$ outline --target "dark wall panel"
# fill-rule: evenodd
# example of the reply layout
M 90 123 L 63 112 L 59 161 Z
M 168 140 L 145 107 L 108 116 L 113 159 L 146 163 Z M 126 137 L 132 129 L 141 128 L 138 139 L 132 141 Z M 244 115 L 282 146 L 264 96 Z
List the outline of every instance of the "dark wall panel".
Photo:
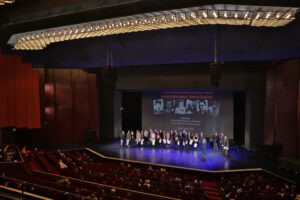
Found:
M 278 75 L 277 88 L 277 106 L 276 121 L 277 125 L 276 136 L 276 142 L 282 149 L 282 154 L 286 156 L 296 156 L 297 140 L 296 141 L 297 133 L 297 116 L 298 100 L 299 68 L 299 64 L 298 60 L 290 60 L 285 62 L 278 66 L 277 71 Z
M 47 131 L 48 134 L 46 140 L 43 140 L 43 142 L 49 141 L 49 144 L 61 143 L 61 137 L 59 137 L 59 133 L 56 128 L 57 126 L 55 118 L 56 112 L 56 100 L 55 96 L 56 94 L 56 90 L 55 83 L 56 85 L 55 75 L 55 71 L 51 70 L 46 70 L 45 81 L 45 85 L 40 85 L 45 91 L 45 96 L 40 98 L 42 99 L 40 100 L 45 100 L 45 108 L 41 111 L 43 112 L 44 110 L 45 118 L 45 127 Z M 41 75 L 44 76 L 44 74 Z
M 29 129 L 40 128 L 40 105 L 39 92 L 38 87 L 33 87 L 39 85 L 39 79 L 36 73 L 32 68 L 32 64 L 23 64 L 21 61 L 21 57 L 17 56 L 12 56 L 2 55 L 0 50 L 0 92 L 1 96 L 0 105 L 0 128 L 10 127 L 25 128 Z
M 31 111 L 33 111 L 35 106 L 34 103 L 33 95 L 26 95 L 26 118 L 27 126 L 30 127 L 34 127 L 34 121 L 33 123 L 34 117 L 34 112 Z M 26 78 L 25 83 L 26 90 L 25 91 L 26 94 L 33 94 L 34 89 L 33 86 L 33 75 L 31 65 L 27 64 L 25 65 L 24 66 L 25 70 L 25 74 L 24 74 Z
M 88 94 L 89 116 L 89 128 L 92 130 L 96 130 L 96 132 L 98 140 L 100 139 L 99 120 L 99 93 L 97 75 L 95 74 L 88 74 Z
M 244 92 L 236 92 L 232 95 L 234 95 L 234 137 L 235 144 L 240 145 L 244 145 L 245 137 L 245 121 L 246 103 L 246 93 Z
M 16 123 L 16 101 L 15 82 L 15 65 L 14 60 L 15 56 L 7 56 L 7 58 L 8 66 L 10 66 L 10 67 L 6 67 L 7 71 L 6 77 L 7 75 L 7 83 L 6 88 L 7 86 L 7 91 L 11 91 L 6 93 L 7 97 L 6 95 L 7 102 L 10 102 L 7 106 L 8 113 L 7 114 L 8 126 L 14 126 Z M 34 82 L 36 82 L 35 80 Z M 36 91 L 35 89 L 34 91 Z M 38 125 L 37 126 L 38 128 Z
M 55 83 L 55 96 L 56 106 L 55 104 L 56 109 L 55 118 L 54 118 L 56 126 L 56 132 L 61 134 L 57 135 L 58 139 L 59 137 L 59 143 L 67 143 L 68 141 L 72 141 L 72 101 L 71 78 L 71 71 L 68 69 L 59 69 L 54 71 Z
M 73 123 L 77 123 L 73 125 L 73 142 L 78 143 L 84 138 L 85 132 L 85 131 L 89 129 L 89 109 L 88 102 L 89 104 L 88 97 L 88 81 L 87 76 L 89 75 L 85 72 L 81 70 L 72 70 L 72 96 L 73 102 L 72 106 L 73 114 Z
M 16 117 L 17 121 L 16 125 L 21 128 L 26 126 L 26 106 L 23 105 L 27 105 L 26 92 L 26 75 L 25 77 L 26 72 L 26 68 L 24 67 L 18 67 L 21 65 L 21 61 L 19 59 L 15 61 L 16 67 L 16 71 L 15 69 L 16 77 L 15 87 L 16 95 Z
M 276 108 L 275 110 L 276 100 L 276 87 L 277 69 L 275 68 L 269 68 L 267 69 L 266 70 L 266 96 L 264 122 L 264 144 L 272 145 L 274 143 L 275 139 L 275 131 L 276 129 L 275 116 Z
M 264 144 L 271 144 L 277 146 L 280 154 L 284 156 L 296 157 L 300 157 L 299 152 L 300 141 L 299 137 L 299 73 L 299 59 L 282 61 L 280 64 L 275 67 L 266 70 L 266 95 L 265 118 Z
M 299 149 L 300 143 L 300 68 L 299 71 L 299 77 L 298 92 L 298 120 L 297 124 L 298 124 L 297 144 L 297 157 L 300 158 L 300 147 Z M 300 59 L 299 61 L 299 69 L 300 67 Z
M 33 119 L 32 127 L 34 128 L 41 127 L 41 119 L 40 100 L 40 96 L 39 81 L 35 81 L 38 80 L 39 80 L 39 72 L 35 70 L 33 72 L 33 80 L 34 80 L 32 85 L 34 93 L 33 94 L 32 105 L 33 105 L 31 113 L 32 111 L 33 113 Z
M 41 144 L 45 145 L 50 144 L 65 144 L 80 143 L 84 141 L 86 130 L 95 130 L 99 135 L 99 115 L 98 82 L 95 74 L 90 74 L 79 69 L 57 69 L 52 68 L 48 69 L 38 69 L 40 78 L 40 97 L 42 102 L 41 105 L 41 118 L 43 121 L 44 126 L 41 130 L 33 134 L 33 138 L 34 144 Z
M 6 127 L 8 123 L 7 122 L 7 108 L 8 108 L 7 104 L 7 100 L 5 97 L 7 94 L 7 90 L 6 85 L 7 81 L 6 68 L 7 68 L 6 63 L 6 57 L 2 56 L 1 57 L 1 52 L 0 55 L 0 73 L 1 71 L 0 78 L 0 93 L 2 98 L 0 98 L 0 127 Z

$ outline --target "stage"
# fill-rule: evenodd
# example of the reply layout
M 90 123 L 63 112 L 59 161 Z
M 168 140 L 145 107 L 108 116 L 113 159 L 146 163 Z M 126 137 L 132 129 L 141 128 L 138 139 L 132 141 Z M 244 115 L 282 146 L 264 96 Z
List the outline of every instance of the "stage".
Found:
M 240 148 L 234 148 L 234 150 L 229 150 L 228 154 L 230 159 L 226 158 L 222 153 L 218 152 L 214 152 L 207 148 L 206 153 L 206 161 L 201 161 L 202 153 L 198 150 L 192 150 L 188 151 L 170 148 L 162 148 L 140 147 L 133 148 L 121 147 L 119 139 L 101 144 L 95 145 L 90 146 L 90 148 L 99 153 L 105 156 L 110 157 L 123 159 L 128 160 L 139 161 L 156 164 L 160 164 L 188 168 L 214 171 L 229 170 L 259 168 L 257 155 L 253 155 L 253 153 L 249 152 L 244 149 Z

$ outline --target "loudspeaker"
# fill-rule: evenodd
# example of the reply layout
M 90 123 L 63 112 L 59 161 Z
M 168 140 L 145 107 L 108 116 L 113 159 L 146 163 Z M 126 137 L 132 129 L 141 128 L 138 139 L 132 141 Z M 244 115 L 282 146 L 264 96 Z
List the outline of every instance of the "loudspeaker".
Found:
M 216 62 L 214 63 L 210 63 L 210 74 L 211 86 L 214 87 L 219 87 L 219 82 L 221 78 L 220 67 L 220 63 L 216 63 Z

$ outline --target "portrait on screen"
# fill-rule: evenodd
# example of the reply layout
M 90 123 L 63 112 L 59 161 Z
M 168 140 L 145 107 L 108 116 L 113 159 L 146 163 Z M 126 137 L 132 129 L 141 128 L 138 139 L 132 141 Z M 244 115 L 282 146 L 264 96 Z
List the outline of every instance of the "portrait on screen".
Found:
M 162 113 L 164 109 L 163 108 L 163 99 L 154 99 L 153 102 L 153 106 L 154 114 L 160 114 Z
M 216 101 L 209 101 L 209 106 L 208 108 L 210 116 L 214 117 L 218 117 L 219 115 L 219 113 L 220 103 Z
M 164 113 L 169 114 L 174 113 L 174 110 L 175 100 L 169 99 L 165 99 L 164 112 Z
M 233 138 L 233 97 L 232 93 L 220 93 L 198 92 L 176 92 L 156 93 L 150 92 L 152 93 L 146 93 L 142 95 L 142 127 L 147 128 L 156 127 L 165 130 L 189 130 L 197 132 L 203 131 L 206 134 L 213 132 L 224 132 L 229 138 Z
M 197 104 L 197 100 L 193 100 L 187 99 L 186 102 L 186 114 L 192 114 L 196 113 L 197 109 L 196 110 Z
M 185 114 L 186 112 L 185 103 L 183 99 L 179 99 L 178 101 L 177 99 L 176 105 L 177 105 L 175 110 L 175 114 Z
M 202 115 L 203 116 L 208 114 L 208 101 L 206 100 L 197 100 L 197 110 L 198 114 Z

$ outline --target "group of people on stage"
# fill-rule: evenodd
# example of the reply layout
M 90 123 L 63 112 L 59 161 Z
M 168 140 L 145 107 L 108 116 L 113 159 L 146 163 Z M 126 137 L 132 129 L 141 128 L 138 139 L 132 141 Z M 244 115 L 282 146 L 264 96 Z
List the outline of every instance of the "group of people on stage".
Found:
M 152 147 L 161 148 L 170 147 L 183 150 L 190 150 L 194 149 L 196 150 L 200 149 L 205 156 L 207 146 L 208 144 L 211 150 L 223 152 L 226 156 L 229 149 L 229 141 L 226 135 L 222 133 L 220 135 L 217 133 L 210 133 L 208 137 L 205 136 L 203 132 L 197 133 L 193 133 L 186 131 L 179 131 L 175 130 L 167 131 L 148 129 L 150 130 L 143 130 L 141 131 L 137 130 L 134 134 L 134 131 L 122 131 L 120 137 L 121 147 L 137 147 L 148 146 Z

